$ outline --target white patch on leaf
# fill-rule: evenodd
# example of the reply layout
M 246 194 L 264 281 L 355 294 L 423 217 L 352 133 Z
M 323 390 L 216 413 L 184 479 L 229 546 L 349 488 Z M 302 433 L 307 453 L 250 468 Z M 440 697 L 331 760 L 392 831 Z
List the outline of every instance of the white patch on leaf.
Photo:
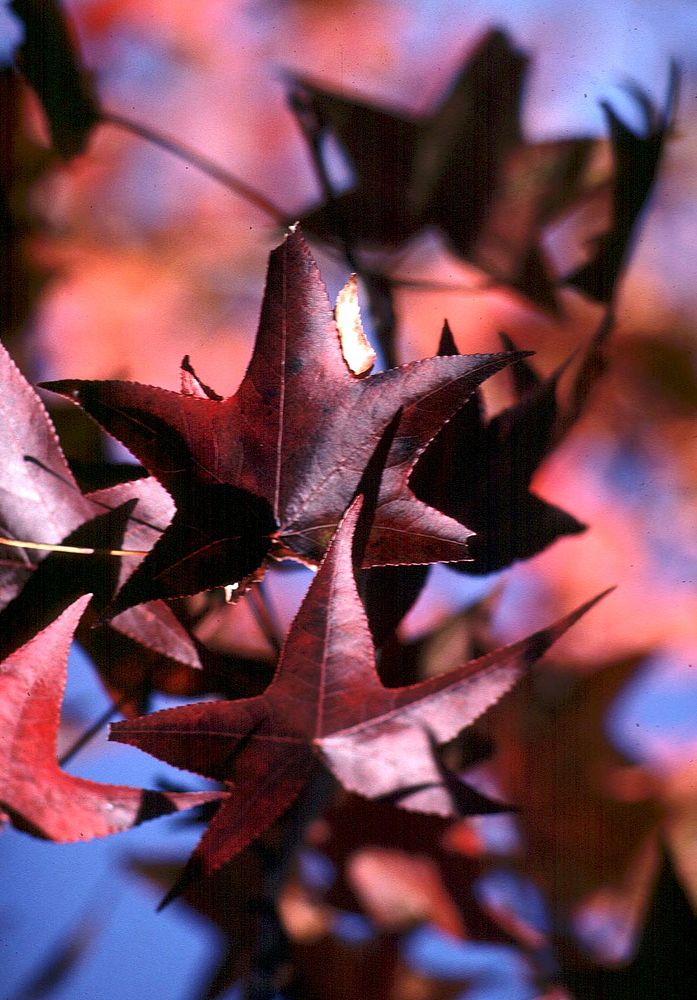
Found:
M 363 329 L 358 298 L 358 288 L 356 275 L 352 274 L 337 296 L 334 314 L 339 333 L 342 353 L 347 365 L 354 375 L 361 376 L 368 374 L 372 369 L 376 360 L 376 353 L 370 344 Z

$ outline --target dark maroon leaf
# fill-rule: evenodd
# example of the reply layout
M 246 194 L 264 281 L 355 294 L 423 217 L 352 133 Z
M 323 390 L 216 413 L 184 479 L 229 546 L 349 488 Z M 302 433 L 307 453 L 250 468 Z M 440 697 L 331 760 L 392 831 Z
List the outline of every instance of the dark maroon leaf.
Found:
M 352 375 L 342 355 L 336 324 L 316 265 L 300 232 L 295 230 L 271 256 L 262 313 L 253 356 L 237 394 L 221 402 L 198 394 L 180 394 L 134 383 L 62 381 L 47 386 L 76 401 L 129 448 L 171 493 L 177 508 L 172 523 L 118 595 L 115 611 L 161 596 L 181 596 L 217 586 L 238 584 L 238 593 L 261 574 L 266 559 L 292 557 L 316 565 L 348 504 L 356 493 L 365 468 L 385 430 L 401 407 L 402 415 L 387 459 L 374 524 L 365 558 L 365 566 L 459 560 L 467 556 L 468 529 L 416 499 L 407 482 L 419 452 L 484 379 L 515 359 L 516 355 L 500 354 L 427 359 L 364 378 Z
M 263 886 L 264 867 L 261 854 L 252 847 L 204 880 L 194 880 L 184 888 L 179 898 L 196 912 L 211 921 L 225 934 L 227 947 L 224 959 L 218 963 L 204 991 L 200 993 L 201 1000 L 211 1000 L 229 990 L 235 982 L 249 974 L 252 955 L 258 942 L 264 911 Z M 163 861 L 160 857 L 136 856 L 129 859 L 129 868 L 150 881 L 160 890 L 168 889 L 179 875 L 184 859 L 176 857 Z
M 205 695 L 229 698 L 241 698 L 261 693 L 273 675 L 274 665 L 271 661 L 238 655 L 225 655 L 213 651 L 193 640 L 202 665 L 196 669 L 156 653 L 114 629 L 81 627 L 78 634 L 80 643 L 93 660 L 109 694 L 120 707 L 120 712 L 127 718 L 149 711 L 150 697 L 155 691 L 183 699 Z
M 80 595 L 90 591 L 94 595 L 90 608 L 78 624 L 77 639 L 92 656 L 103 680 L 124 714 L 138 714 L 132 702 L 136 702 L 143 711 L 150 692 L 157 690 L 182 696 L 213 692 L 243 694 L 258 675 L 257 690 L 262 679 L 269 676 L 264 664 L 229 658 L 217 658 L 202 649 L 209 665 L 206 671 L 182 662 L 184 651 L 179 636 L 185 634 L 195 663 L 199 664 L 197 647 L 170 610 L 162 603 L 160 613 L 152 613 L 148 606 L 123 612 L 114 623 L 116 627 L 96 627 L 99 617 L 114 596 L 123 566 L 109 552 L 120 547 L 137 500 L 133 499 L 83 524 L 62 542 L 67 546 L 96 549 L 91 555 L 56 552 L 49 554 L 31 574 L 21 591 L 0 613 L 0 656 L 6 656 L 48 625 Z M 127 637 L 132 628 L 134 639 Z
M 384 644 L 380 651 L 378 670 L 381 678 L 386 687 L 396 687 L 414 683 L 426 677 L 456 668 L 460 663 L 477 658 L 493 647 L 487 636 L 488 621 L 490 614 L 489 601 L 486 600 L 447 617 L 427 632 L 412 640 L 404 641 L 397 635 L 391 636 Z
M 639 219 L 653 189 L 664 145 L 671 127 L 677 98 L 678 76 L 677 66 L 672 63 L 668 96 L 665 109 L 661 112 L 656 110 L 643 90 L 635 86 L 631 91 L 644 117 L 644 134 L 636 133 L 621 119 L 607 102 L 602 103 L 611 138 L 615 162 L 611 229 L 599 237 L 589 262 L 572 274 L 566 281 L 595 299 L 609 303 L 613 296 L 616 283 L 630 251 Z
M 113 510 L 126 503 L 135 503 L 134 510 L 127 523 L 123 543 L 124 549 L 131 551 L 149 551 L 172 519 L 174 508 L 170 497 L 155 479 L 147 477 L 89 493 L 86 498 L 93 504 L 96 510 Z M 194 668 L 200 667 L 200 659 L 191 636 L 163 601 L 153 601 L 141 607 L 127 609 L 112 619 L 109 626 L 160 655 Z M 140 562 L 142 557 L 123 557 L 115 559 L 118 569 L 118 586 L 122 586 Z
M 465 779 L 454 772 L 443 759 L 442 753 L 431 732 L 425 731 L 433 757 L 433 761 L 439 775 L 438 787 L 450 797 L 452 814 L 459 817 L 495 814 L 514 810 L 513 806 L 502 801 L 498 801 L 483 794 Z M 436 782 L 413 786 L 407 786 L 387 795 L 380 797 L 380 801 L 396 805 L 408 797 L 433 788 Z
M 3 488 L 0 497 L 0 532 L 8 538 L 53 544 L 58 543 L 85 521 L 99 513 L 79 491 L 62 452 L 52 424 L 39 399 L 18 370 L 4 348 L 0 348 L 0 373 L 3 389 L 0 399 L 0 445 L 3 469 Z M 23 580 L 46 554 L 41 551 L 3 548 L 0 591 L 3 604 L 18 592 L 18 577 Z
M 644 997 L 648 1000 L 658 990 L 666 997 L 688 1000 L 693 991 L 692 986 L 697 976 L 697 961 L 693 944 L 697 930 L 697 916 L 676 873 L 669 849 L 664 847 L 653 894 L 649 904 L 641 937 L 634 957 L 626 966 L 612 969 L 568 964 L 565 969 L 565 981 L 576 995 L 593 1000 L 633 1000 Z
M 91 624 L 109 602 L 118 584 L 119 561 L 107 554 L 109 550 L 122 547 L 125 527 L 137 501 L 132 500 L 109 512 L 87 521 L 63 541 L 67 546 L 100 549 L 92 555 L 71 554 L 60 552 L 50 553 L 32 573 L 21 591 L 0 613 L 0 656 L 6 656 L 28 641 L 33 635 L 44 629 L 83 594 L 93 593 Z
M 575 198 L 592 143 L 587 138 L 535 144 L 525 143 L 520 126 L 521 98 L 529 60 L 513 48 L 503 31 L 492 30 L 484 37 L 440 104 L 429 116 L 413 116 L 323 88 L 311 80 L 297 79 L 290 99 L 302 128 L 321 157 L 321 139 L 330 133 L 337 139 L 353 167 L 356 182 L 348 192 L 331 196 L 303 216 L 303 226 L 320 238 L 353 250 L 360 247 L 395 248 L 429 225 L 439 226 L 454 252 L 543 305 L 554 306 L 553 282 L 539 245 L 540 229 Z M 326 168 L 320 163 L 326 187 Z
M 438 771 L 443 789 L 449 794 L 452 801 L 452 812 L 459 817 L 489 814 L 515 810 L 514 806 L 483 794 L 463 776 L 457 774 L 447 765 L 433 735 L 429 730 L 427 734 L 431 749 Z
M 487 421 L 480 392 L 475 393 L 434 440 L 416 466 L 410 484 L 418 496 L 476 531 L 470 542 L 471 561 L 455 567 L 466 574 L 480 574 L 500 570 L 515 561 L 535 555 L 559 537 L 584 531 L 584 526 L 567 513 L 537 497 L 529 488 L 537 468 L 580 416 L 591 389 L 604 370 L 604 348 L 611 322 L 609 317 L 602 322 L 581 363 L 573 385 L 568 407 L 561 413 L 557 401 L 557 385 L 565 365 L 545 379 L 540 379 L 524 361 L 522 370 L 514 375 L 515 386 L 522 394 L 516 403 Z M 458 351 L 446 322 L 439 350 L 448 354 Z
M 24 39 L 19 51 L 20 66 L 27 79 L 37 94 L 45 111 L 54 147 L 61 156 L 68 159 L 84 151 L 92 130 L 100 119 L 99 106 L 88 75 L 81 63 L 79 54 L 69 26 L 57 0 L 12 0 L 12 7 L 25 26 Z
M 365 575 L 362 584 L 361 591 L 374 643 L 379 648 L 389 638 L 420 595 L 428 577 L 429 567 L 422 565 L 414 566 L 390 566 L 378 567 L 364 571 Z
M 44 148 L 27 135 L 23 125 L 25 86 L 13 67 L 0 68 L 0 337 L 4 340 L 21 328 L 46 278 L 45 272 L 37 268 L 26 252 L 26 236 L 36 229 L 37 211 L 31 197 L 31 188 L 55 163 L 55 154 Z
M 425 855 L 436 864 L 471 937 L 501 940 L 502 936 L 497 927 L 479 908 L 472 890 L 472 883 L 481 872 L 480 863 L 453 850 L 448 844 L 448 833 L 457 825 L 441 817 L 399 809 L 384 802 L 343 794 L 325 814 L 322 837 L 316 846 L 330 858 L 337 871 L 337 879 L 329 891 L 328 902 L 345 910 L 361 910 L 360 903 L 346 877 L 353 856 L 366 848 L 380 847 L 418 857 Z

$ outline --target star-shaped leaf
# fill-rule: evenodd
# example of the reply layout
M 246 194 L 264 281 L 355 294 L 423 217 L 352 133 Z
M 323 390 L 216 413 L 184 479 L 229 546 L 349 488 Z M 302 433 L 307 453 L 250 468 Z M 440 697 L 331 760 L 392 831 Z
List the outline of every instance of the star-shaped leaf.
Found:
M 245 699 L 195 704 L 156 713 L 112 726 L 111 738 L 139 747 L 179 767 L 234 784 L 234 792 L 213 819 L 193 857 L 204 872 L 211 872 L 245 847 L 289 807 L 309 779 L 318 755 L 347 788 L 370 797 L 383 797 L 403 788 L 417 789 L 398 804 L 447 816 L 455 811 L 450 790 L 445 787 L 432 747 L 454 737 L 500 698 L 593 601 L 544 631 L 449 672 L 402 688 L 385 689 L 378 677 L 371 637 L 354 578 L 352 544 L 361 501 L 359 497 L 343 520 L 288 634 L 274 678 L 262 696 Z
M 535 471 L 579 416 L 591 389 L 604 370 L 603 350 L 611 324 L 606 318 L 593 338 L 575 378 L 568 408 L 561 413 L 557 401 L 558 382 L 565 365 L 544 380 L 524 361 L 512 368 L 518 401 L 491 419 L 486 418 L 479 390 L 435 438 L 420 460 L 410 482 L 419 496 L 476 531 L 470 545 L 472 560 L 455 567 L 468 574 L 496 572 L 515 561 L 536 555 L 558 538 L 585 530 L 573 516 L 539 498 L 529 487 Z M 452 334 L 446 322 L 438 353 L 449 354 L 458 352 Z
M 431 358 L 363 378 L 351 373 L 342 354 L 337 328 L 319 271 L 298 229 L 271 255 L 261 318 L 252 359 L 236 395 L 220 401 L 204 391 L 177 393 L 129 382 L 61 381 L 46 386 L 76 401 L 134 453 L 171 494 L 177 507 L 172 523 L 117 597 L 115 611 L 158 597 L 175 597 L 235 582 L 240 593 L 269 557 L 294 557 L 315 565 L 320 559 L 339 520 L 358 489 L 362 475 L 385 430 L 401 407 L 403 413 L 388 455 L 365 564 L 376 565 L 460 560 L 467 557 L 468 529 L 417 500 L 407 482 L 421 450 L 483 380 L 520 356 L 514 353 Z
M 67 656 L 73 634 L 90 598 L 88 594 L 75 602 L 57 619 L 0 663 L 0 804 L 10 815 L 16 826 L 55 841 L 86 840 L 126 829 L 145 820 L 222 798 L 225 792 L 166 793 L 98 783 L 69 775 L 60 769 L 56 759 L 56 739 L 67 668 Z
M 290 100 L 313 150 L 326 189 L 330 183 L 321 140 L 332 134 L 350 161 L 355 184 L 339 196 L 328 190 L 325 202 L 309 210 L 301 219 L 307 230 L 323 239 L 350 248 L 396 248 L 429 224 L 439 227 L 453 252 L 547 307 L 554 304 L 553 280 L 539 245 L 541 228 L 578 196 L 582 174 L 594 142 L 583 138 L 533 144 L 525 141 L 520 125 L 521 103 L 528 61 L 500 30 L 493 30 L 484 37 L 437 108 L 430 114 L 418 117 L 322 88 L 312 81 L 296 78 Z

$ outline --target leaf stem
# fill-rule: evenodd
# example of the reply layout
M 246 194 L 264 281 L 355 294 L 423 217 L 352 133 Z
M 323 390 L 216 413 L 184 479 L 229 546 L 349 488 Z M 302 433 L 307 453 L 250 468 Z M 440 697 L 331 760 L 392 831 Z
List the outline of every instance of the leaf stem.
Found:
M 266 196 L 204 155 L 157 130 L 117 113 L 102 110 L 101 117 L 103 122 L 125 130 L 155 145 L 197 168 L 235 194 L 256 207 L 269 216 L 279 225 L 285 227 L 289 221 L 288 215 Z
M 61 756 L 58 760 L 59 766 L 63 767 L 67 763 L 88 743 L 92 740 L 103 727 L 111 720 L 112 716 L 118 712 L 133 698 L 133 692 L 122 695 L 118 702 L 111 704 L 75 741 Z
M 109 555 L 119 557 L 142 557 L 148 555 L 148 550 L 105 549 L 57 544 L 33 542 L 0 537 L 0 545 L 25 549 L 83 555 Z
M 279 225 L 286 228 L 294 219 L 262 193 L 206 156 L 159 131 L 115 112 L 102 111 L 101 118 L 103 122 L 127 131 L 155 145 L 197 168 L 235 194 L 261 210 Z M 409 278 L 390 278 L 389 282 L 392 286 L 424 291 L 465 294 L 476 293 L 497 286 L 494 280 L 483 276 L 482 282 L 474 284 L 452 284 Z M 350 267 L 363 277 L 364 281 L 368 286 L 373 275 L 371 271 L 360 266 L 353 253 L 342 239 L 344 254 Z M 336 200 L 328 178 L 322 166 L 321 183 L 326 196 Z M 320 167 L 313 150 L 313 159 L 318 175 Z M 374 277 L 385 277 L 380 274 Z
M 407 277 L 390 277 L 390 282 L 393 287 L 428 292 L 442 293 L 475 294 L 495 288 L 500 286 L 494 279 L 482 274 L 482 282 L 469 284 L 463 283 L 459 284 Z

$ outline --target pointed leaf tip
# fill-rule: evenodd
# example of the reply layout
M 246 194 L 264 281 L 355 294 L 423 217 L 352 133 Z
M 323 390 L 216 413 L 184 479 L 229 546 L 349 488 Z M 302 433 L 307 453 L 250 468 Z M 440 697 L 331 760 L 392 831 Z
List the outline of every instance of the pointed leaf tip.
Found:
M 455 342 L 451 328 L 447 319 L 444 322 L 439 343 L 437 352 L 438 356 L 456 356 L 460 353 Z
M 348 560 L 347 565 L 353 565 L 352 551 L 358 523 L 365 504 L 365 497 L 362 493 L 354 498 L 343 516 L 329 544 L 327 551 L 318 571 L 318 577 L 323 564 L 331 559 L 330 558 L 342 561 Z
M 522 358 L 510 368 L 511 377 L 516 395 L 520 399 L 536 389 L 540 384 L 542 380 L 533 366 Z M 507 333 L 502 331 L 499 335 L 504 351 L 513 352 L 518 350 L 517 345 Z
M 18 827 L 34 835 L 60 842 L 86 840 L 118 832 L 150 819 L 224 797 L 225 793 L 213 792 L 170 794 L 123 786 L 102 784 L 66 774 L 56 759 L 56 741 L 70 645 L 79 620 L 92 596 L 85 593 L 68 608 L 61 615 L 3 660 L 0 677 L 0 802 Z
M 81 618 L 90 602 L 93 597 L 93 593 L 86 593 L 77 599 L 62 612 L 52 625 L 49 625 L 45 631 L 38 635 L 44 635 L 49 629 L 57 631 L 70 631 L 71 639 Z
M 79 400 L 82 381 L 78 379 L 65 379 L 63 380 L 50 380 L 37 383 L 38 388 L 58 394 L 75 401 Z

